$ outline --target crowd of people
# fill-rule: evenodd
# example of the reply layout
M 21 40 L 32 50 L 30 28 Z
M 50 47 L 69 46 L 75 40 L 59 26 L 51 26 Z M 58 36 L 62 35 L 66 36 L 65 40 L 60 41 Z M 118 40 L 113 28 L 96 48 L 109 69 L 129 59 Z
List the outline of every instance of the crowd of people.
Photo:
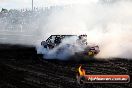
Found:
M 16 31 L 26 31 L 30 30 L 31 32 L 31 30 L 35 31 L 41 29 L 41 28 L 45 23 L 47 20 L 45 19 L 49 18 L 47 16 L 53 12 L 51 11 L 55 11 L 59 9 L 62 9 L 68 6 L 63 7 L 65 6 L 50 6 L 52 7 L 36 8 L 32 9 L 34 10 L 30 9 L 23 9 L 19 10 L 13 9 L 8 10 L 3 8 L 2 9 L 0 12 L 0 31 L 2 30 L 11 31 L 9 30 Z
M 46 8 L 42 9 L 44 8 L 39 9 L 35 8 L 37 9 L 34 8 L 34 10 L 30 10 L 26 9 L 18 10 L 13 9 L 9 10 L 2 8 L 1 12 L 0 13 L 0 30 L 16 30 L 14 31 L 19 30 L 25 30 L 32 29 L 32 26 L 30 25 L 36 25 L 36 28 L 41 16 L 48 14 L 49 8 Z M 35 29 L 34 27 L 33 29 Z

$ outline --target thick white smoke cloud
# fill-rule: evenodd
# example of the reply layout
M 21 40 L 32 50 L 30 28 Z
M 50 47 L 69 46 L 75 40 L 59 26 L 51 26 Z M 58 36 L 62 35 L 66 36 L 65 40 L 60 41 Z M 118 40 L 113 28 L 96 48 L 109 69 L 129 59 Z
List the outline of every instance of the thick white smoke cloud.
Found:
M 36 27 L 37 25 L 37 38 L 35 39 L 36 43 L 39 39 L 40 40 L 39 42 L 46 39 L 47 38 L 51 35 L 54 34 L 87 34 L 88 36 L 88 43 L 92 43 L 97 44 L 100 46 L 100 52 L 97 56 L 97 58 L 109 58 L 113 57 L 126 58 L 132 58 L 132 35 L 131 37 L 132 31 L 132 14 L 131 10 L 132 8 L 132 4 L 131 0 L 100 0 L 92 2 L 91 0 L 90 1 L 90 2 L 86 4 L 77 4 L 58 7 L 54 7 L 50 9 L 48 9 L 48 14 L 44 15 L 41 15 L 38 19 L 35 26 L 33 25 L 31 26 Z M 35 35 L 33 39 L 36 37 Z
M 132 58 L 132 45 L 131 47 L 132 41 L 131 35 L 132 31 L 132 14 L 131 10 L 132 6 L 132 2 L 131 1 L 127 1 L 121 0 L 122 1 L 117 0 L 117 2 L 115 1 L 107 3 L 107 1 L 105 2 L 100 1 L 102 2 L 93 3 L 86 5 L 75 5 L 67 7 L 59 11 L 57 10 L 52 11 L 52 15 L 51 13 L 49 17 L 48 24 L 43 27 L 51 32 L 48 33 L 55 34 L 53 33 L 58 34 L 62 33 L 67 34 L 81 34 L 86 33 L 88 36 L 88 43 L 94 43 L 99 45 L 100 47 L 100 52 L 97 56 L 97 58 L 110 58 L 114 57 L 121 58 Z

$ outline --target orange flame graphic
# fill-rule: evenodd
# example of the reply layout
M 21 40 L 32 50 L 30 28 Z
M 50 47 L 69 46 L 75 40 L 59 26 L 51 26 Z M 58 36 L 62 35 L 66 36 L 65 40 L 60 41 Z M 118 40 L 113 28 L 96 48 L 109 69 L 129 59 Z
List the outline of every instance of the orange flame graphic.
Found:
M 79 70 L 78 68 L 80 76 L 84 76 L 85 74 L 85 70 L 81 68 L 83 66 L 79 66 Z

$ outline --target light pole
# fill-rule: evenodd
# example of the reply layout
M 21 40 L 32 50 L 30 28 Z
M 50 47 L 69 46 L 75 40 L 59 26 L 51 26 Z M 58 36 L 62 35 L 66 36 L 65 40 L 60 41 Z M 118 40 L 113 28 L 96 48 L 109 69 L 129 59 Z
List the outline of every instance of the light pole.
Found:
M 33 0 L 32 1 L 32 12 L 33 10 L 33 9 L 34 5 L 33 7 L 34 3 Z

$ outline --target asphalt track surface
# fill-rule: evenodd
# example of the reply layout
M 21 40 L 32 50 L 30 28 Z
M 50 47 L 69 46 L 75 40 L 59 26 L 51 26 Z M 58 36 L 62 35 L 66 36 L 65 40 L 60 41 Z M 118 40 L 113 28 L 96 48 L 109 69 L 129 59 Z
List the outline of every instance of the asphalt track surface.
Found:
M 51 60 L 47 60 L 43 59 L 36 54 L 36 51 L 34 47 L 21 46 L 15 45 L 7 45 L 1 44 L 0 47 L 0 88 L 132 88 L 132 84 L 131 80 L 130 83 L 118 84 L 117 83 L 113 84 L 88 84 L 80 85 L 78 84 L 76 79 L 76 75 L 78 72 L 78 70 L 77 70 L 80 64 L 81 64 L 84 69 L 86 69 L 86 73 L 89 74 L 127 74 L 131 76 L 132 74 L 132 60 L 123 59 L 107 60 L 103 61 L 105 60 L 100 61 L 98 60 L 92 60 L 76 62 L 72 61 L 67 61 Z

